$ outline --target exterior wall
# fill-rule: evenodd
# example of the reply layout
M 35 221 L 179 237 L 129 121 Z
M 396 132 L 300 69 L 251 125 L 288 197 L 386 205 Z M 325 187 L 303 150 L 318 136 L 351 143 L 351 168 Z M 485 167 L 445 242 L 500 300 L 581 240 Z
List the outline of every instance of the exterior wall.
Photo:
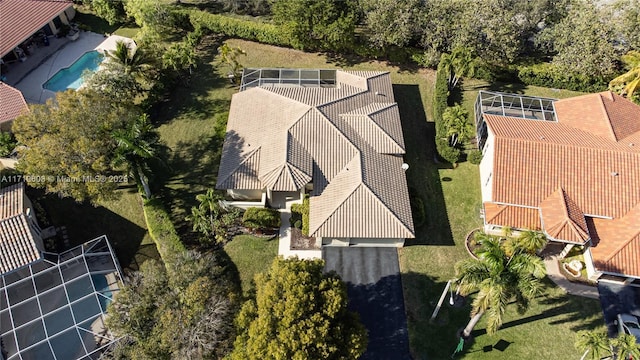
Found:
M 251 190 L 243 190 L 227 189 L 227 192 L 233 199 L 238 200 L 258 200 L 262 199 L 263 191 L 259 189 Z
M 488 128 L 488 136 L 485 145 L 483 149 L 483 158 L 480 164 L 480 175 L 482 199 L 483 202 L 492 201 L 493 168 L 494 166 L 494 156 L 495 140 L 491 130 Z
M 322 246 L 344 246 L 367 247 L 403 247 L 405 239 L 401 238 L 322 238 Z

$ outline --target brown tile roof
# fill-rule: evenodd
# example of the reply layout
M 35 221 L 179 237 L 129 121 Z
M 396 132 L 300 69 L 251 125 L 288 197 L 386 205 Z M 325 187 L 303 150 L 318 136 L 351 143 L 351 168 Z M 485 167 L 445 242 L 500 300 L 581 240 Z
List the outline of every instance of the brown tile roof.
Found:
M 0 273 L 4 273 L 23 266 L 39 259 L 40 257 L 40 252 L 37 247 L 29 225 L 29 221 L 24 211 L 24 183 L 19 183 L 0 190 Z
M 592 252 L 596 266 L 600 270 L 640 276 L 638 235 L 640 231 L 640 190 L 640 107 L 617 95 L 606 92 L 556 101 L 555 106 L 558 122 L 531 120 L 485 114 L 484 118 L 495 139 L 494 150 L 492 202 L 502 203 L 541 208 L 544 230 L 551 236 L 579 243 L 590 237 L 595 245 Z
M 296 191 L 312 180 L 314 186 L 310 206 L 310 233 L 315 236 L 406 238 L 414 236 L 407 186 L 400 155 L 404 154 L 404 143 L 398 110 L 388 73 L 360 71 L 336 71 L 337 87 L 293 87 L 268 84 L 241 92 L 233 96 L 217 184 L 218 189 L 239 188 L 268 189 L 282 191 Z M 259 159 L 254 151 L 259 148 Z
M 601 93 L 591 94 L 555 101 L 554 105 L 558 121 L 563 124 L 576 128 L 613 141 L 619 141 L 629 136 L 640 132 L 640 121 L 638 121 L 638 111 L 636 106 L 619 95 L 609 91 Z
M 544 230 L 547 236 L 555 240 L 574 243 L 582 245 L 589 240 L 589 234 L 584 214 L 573 200 L 569 198 L 561 187 L 539 204 Z
M 588 224 L 592 239 L 592 244 L 591 251 L 595 266 L 597 270 L 640 277 L 640 262 L 638 258 L 640 254 L 640 203 L 622 218 L 609 220 L 610 219 L 588 218 Z
M 21 92 L 18 90 L 0 81 L 0 123 L 13 120 L 25 111 L 28 111 L 27 104 Z
M 530 208 L 485 202 L 483 205 L 484 207 L 485 221 L 488 224 L 514 228 L 515 229 L 530 229 L 537 230 L 541 229 L 540 215 L 538 208 Z
M 495 149 L 493 179 L 493 202 L 536 207 L 556 190 L 561 187 L 585 214 L 614 218 L 622 216 L 640 201 L 640 192 L 636 190 L 640 181 L 640 146 L 630 146 L 604 139 L 589 133 L 555 122 L 530 120 L 489 115 L 485 115 L 488 126 L 495 135 Z
M 0 57 L 5 55 L 44 26 L 62 12 L 73 5 L 72 1 L 62 0 L 0 0 L 0 40 Z

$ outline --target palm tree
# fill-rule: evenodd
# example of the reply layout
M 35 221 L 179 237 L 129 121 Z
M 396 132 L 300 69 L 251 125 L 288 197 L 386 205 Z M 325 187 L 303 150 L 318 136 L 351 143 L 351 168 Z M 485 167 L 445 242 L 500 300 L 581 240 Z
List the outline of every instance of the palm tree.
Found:
M 611 344 L 615 350 L 616 358 L 620 360 L 633 359 L 640 359 L 640 347 L 637 342 L 635 336 L 628 334 L 620 333 L 618 337 L 611 340 Z
M 606 356 L 608 356 L 612 353 L 610 341 L 607 335 L 606 331 L 591 331 L 583 330 L 577 332 L 576 336 L 575 347 L 583 353 L 581 360 L 584 360 L 588 354 L 590 359 L 599 360 Z
M 505 249 L 508 255 L 512 255 L 517 251 L 524 251 L 532 255 L 543 249 L 546 245 L 548 241 L 546 235 L 540 231 L 528 230 L 521 230 L 519 237 L 509 237 L 504 244 Z
M 451 54 L 443 54 L 441 58 L 445 70 L 448 74 L 448 85 L 450 91 L 457 86 L 459 79 L 463 76 L 473 76 L 477 68 L 477 64 L 476 57 L 471 49 L 459 46 L 454 49 Z
M 230 75 L 233 75 L 233 80 L 237 82 L 239 79 L 239 74 L 242 66 L 238 60 L 239 55 L 247 55 L 245 51 L 238 47 L 232 47 L 225 43 L 217 49 L 220 56 L 220 62 L 225 64 L 229 67 Z
M 494 334 L 502 324 L 502 318 L 508 303 L 515 299 L 519 312 L 523 313 L 527 310 L 531 301 L 542 292 L 543 285 L 541 279 L 545 277 L 546 273 L 544 264 L 540 258 L 522 251 L 517 252 L 511 256 L 507 255 L 500 238 L 488 237 L 480 240 L 481 247 L 476 252 L 478 259 L 470 259 L 461 261 L 456 264 L 457 281 L 462 295 L 467 295 L 473 292 L 478 292 L 472 304 L 472 317 L 462 333 L 462 337 L 469 337 L 476 324 L 485 313 L 488 315 L 487 324 L 487 333 Z
M 148 115 L 144 114 L 131 123 L 127 128 L 115 130 L 111 136 L 116 140 L 117 146 L 115 153 L 114 164 L 115 167 L 125 167 L 126 171 L 133 177 L 140 190 L 144 190 L 144 195 L 148 200 L 151 196 L 148 180 L 150 172 L 148 165 L 150 159 L 157 158 L 156 153 L 159 147 L 159 136 L 148 119 Z
M 474 128 L 468 123 L 468 111 L 459 105 L 451 107 L 448 107 L 445 111 L 442 116 L 444 124 L 447 130 L 447 135 L 451 140 L 451 146 L 455 147 L 458 141 L 465 142 L 471 139 L 474 133 Z
M 625 64 L 629 71 L 617 77 L 610 82 L 609 86 L 611 90 L 620 89 L 620 93 L 630 99 L 632 99 L 634 95 L 640 88 L 640 51 L 631 51 L 622 56 L 622 60 Z
M 149 69 L 151 62 L 145 51 L 141 48 L 132 46 L 131 43 L 120 40 L 116 42 L 116 48 L 107 52 L 107 54 L 109 61 L 105 62 L 106 66 L 113 71 L 122 71 L 126 74 L 130 74 L 134 76 L 144 76 L 145 72 Z
M 206 236 L 213 236 L 217 243 L 223 242 L 226 240 L 229 227 L 239 218 L 239 212 L 235 209 L 228 211 L 223 208 L 220 203 L 224 198 L 212 189 L 208 189 L 206 193 L 197 195 L 196 199 L 200 204 L 196 207 L 192 207 L 191 211 L 191 215 L 186 218 L 193 223 L 193 230 L 201 233 Z

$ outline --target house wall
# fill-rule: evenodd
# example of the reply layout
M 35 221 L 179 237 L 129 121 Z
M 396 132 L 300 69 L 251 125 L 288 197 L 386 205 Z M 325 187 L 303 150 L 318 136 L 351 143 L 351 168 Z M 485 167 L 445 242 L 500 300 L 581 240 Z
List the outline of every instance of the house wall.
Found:
M 483 149 L 483 158 L 480 164 L 480 175 L 482 199 L 483 202 L 492 201 L 493 172 L 494 164 L 494 160 L 495 138 L 491 130 L 488 127 L 488 135 L 487 140 Z
M 322 246 L 349 246 L 372 247 L 403 247 L 405 239 L 403 238 L 334 238 L 326 237 L 322 239 Z

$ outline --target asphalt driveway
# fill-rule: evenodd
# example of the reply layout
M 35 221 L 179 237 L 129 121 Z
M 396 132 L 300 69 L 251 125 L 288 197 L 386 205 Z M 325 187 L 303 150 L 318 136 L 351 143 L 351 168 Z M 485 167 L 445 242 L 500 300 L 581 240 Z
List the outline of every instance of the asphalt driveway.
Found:
M 618 314 L 625 313 L 635 315 L 640 317 L 640 287 L 624 285 L 603 281 L 598 281 L 598 289 L 600 296 L 600 300 L 605 322 L 607 326 L 610 337 L 617 336 L 618 328 L 614 323 Z
M 348 308 L 360 314 L 361 320 L 368 330 L 369 336 L 369 344 L 367 350 L 361 359 L 366 360 L 382 360 L 386 359 L 401 360 L 410 359 L 408 333 L 400 273 L 396 248 L 335 247 L 324 247 L 322 251 L 326 263 L 325 267 L 326 271 L 336 271 L 347 284 L 349 300 Z

